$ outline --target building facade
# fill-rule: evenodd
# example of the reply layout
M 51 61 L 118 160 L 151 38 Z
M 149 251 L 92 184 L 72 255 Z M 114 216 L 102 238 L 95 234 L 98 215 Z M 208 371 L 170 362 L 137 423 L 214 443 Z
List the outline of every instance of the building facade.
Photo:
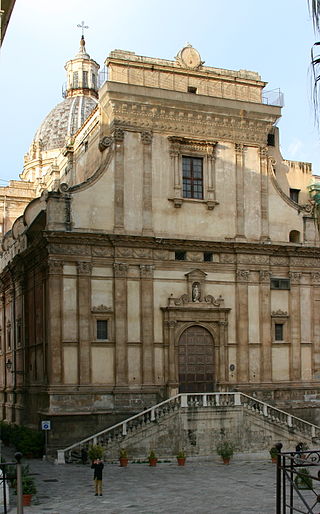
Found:
M 61 107 L 39 128 L 21 178 L 34 184 L 35 196 L 4 237 L 1 261 L 1 345 L 0 350 L 2 419 L 38 426 L 42 418 L 53 422 L 50 442 L 53 447 L 98 430 L 179 392 L 203 392 L 215 390 L 240 390 L 286 408 L 315 406 L 320 390 L 320 268 L 318 227 L 307 188 L 313 180 L 311 164 L 284 161 L 279 151 L 278 132 L 275 125 L 281 114 L 281 106 L 264 103 L 265 84 L 257 73 L 244 70 L 232 71 L 205 66 L 197 50 L 186 45 L 173 61 L 140 56 L 116 49 L 107 57 L 108 79 L 97 92 L 97 65 L 85 52 L 84 39 L 78 55 L 66 65 L 68 76 L 67 96 L 63 104 L 67 120 L 57 138 L 57 119 L 61 119 Z M 78 129 L 67 132 L 73 119 L 83 112 L 84 98 L 91 101 Z

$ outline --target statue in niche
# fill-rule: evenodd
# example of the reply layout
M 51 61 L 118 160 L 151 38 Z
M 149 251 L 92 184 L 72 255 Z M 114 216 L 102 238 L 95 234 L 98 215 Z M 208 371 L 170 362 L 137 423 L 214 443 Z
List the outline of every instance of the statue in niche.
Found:
M 200 288 L 200 284 L 197 282 L 195 282 L 192 287 L 192 301 L 198 303 L 200 302 L 200 293 L 201 295 Z

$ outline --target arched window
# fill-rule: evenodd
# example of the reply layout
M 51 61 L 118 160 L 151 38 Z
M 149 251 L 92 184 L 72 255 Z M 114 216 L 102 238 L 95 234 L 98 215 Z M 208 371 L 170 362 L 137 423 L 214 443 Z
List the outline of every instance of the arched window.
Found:
M 296 243 L 300 243 L 300 232 L 296 230 L 291 230 L 289 234 L 289 242 Z

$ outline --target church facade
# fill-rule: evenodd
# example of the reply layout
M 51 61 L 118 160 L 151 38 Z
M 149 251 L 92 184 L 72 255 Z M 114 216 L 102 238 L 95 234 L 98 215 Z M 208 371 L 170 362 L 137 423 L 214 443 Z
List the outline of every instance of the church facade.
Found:
M 67 63 L 68 83 L 65 101 L 52 111 L 40 128 L 27 155 L 22 180 L 34 189 L 34 197 L 4 236 L 1 260 L 1 345 L 0 350 L 2 419 L 37 426 L 42 419 L 52 420 L 51 446 L 76 440 L 180 392 L 243 391 L 285 408 L 314 406 L 320 391 L 320 268 L 318 227 L 308 189 L 313 179 L 310 164 L 284 161 L 280 153 L 276 123 L 281 115 L 281 106 L 264 103 L 265 84 L 257 73 L 245 70 L 231 71 L 205 66 L 197 50 L 186 45 L 173 61 L 140 56 L 117 49 L 107 57 L 108 80 L 98 89 L 98 66 L 86 52 L 83 38 L 78 55 Z

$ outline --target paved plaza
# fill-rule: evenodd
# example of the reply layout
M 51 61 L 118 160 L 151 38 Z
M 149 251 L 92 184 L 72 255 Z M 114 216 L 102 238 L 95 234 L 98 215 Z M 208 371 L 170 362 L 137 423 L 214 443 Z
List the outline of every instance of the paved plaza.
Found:
M 29 464 L 35 479 L 38 492 L 30 507 L 24 507 L 25 514 L 78 514 L 97 513 L 120 514 L 124 513 L 145 514 L 207 514 L 211 513 L 238 514 L 273 514 L 275 510 L 275 466 L 271 462 L 267 451 L 262 454 L 246 455 L 235 455 L 230 465 L 223 465 L 217 456 L 203 460 L 188 459 L 185 467 L 178 467 L 176 462 L 159 462 L 156 468 L 149 467 L 147 463 L 129 463 L 128 468 L 120 468 L 118 464 L 106 463 L 104 469 L 103 496 L 95 497 L 93 486 L 93 471 L 89 465 L 75 464 L 57 465 L 39 460 L 29 460 L 24 462 Z M 15 497 L 11 496 L 12 502 L 9 513 L 16 514 Z

